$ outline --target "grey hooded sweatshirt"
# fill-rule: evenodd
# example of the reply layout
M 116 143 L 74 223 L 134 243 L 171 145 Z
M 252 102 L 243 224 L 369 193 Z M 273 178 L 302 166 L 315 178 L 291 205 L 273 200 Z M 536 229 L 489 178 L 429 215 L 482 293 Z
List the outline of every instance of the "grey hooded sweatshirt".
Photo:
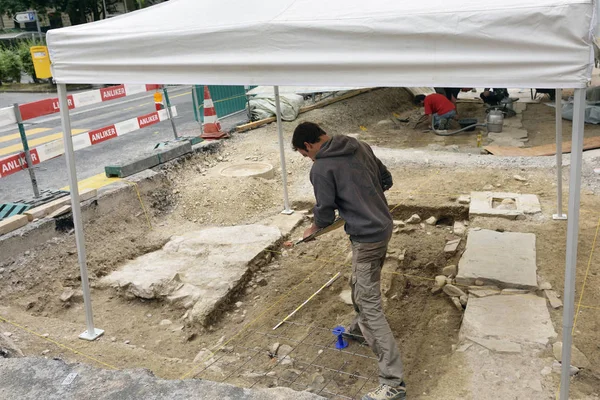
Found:
M 387 240 L 391 234 L 393 227 L 392 217 L 383 191 L 392 187 L 392 178 L 390 173 L 387 169 L 375 155 L 369 145 L 351 137 L 341 136 L 334 136 L 328 141 L 324 143 L 317 154 L 310 173 L 310 179 L 314 189 L 316 204 L 314 208 L 314 220 L 317 227 L 322 228 L 327 226 L 334 222 L 336 208 L 346 221 L 345 228 L 352 241 L 370 243 Z

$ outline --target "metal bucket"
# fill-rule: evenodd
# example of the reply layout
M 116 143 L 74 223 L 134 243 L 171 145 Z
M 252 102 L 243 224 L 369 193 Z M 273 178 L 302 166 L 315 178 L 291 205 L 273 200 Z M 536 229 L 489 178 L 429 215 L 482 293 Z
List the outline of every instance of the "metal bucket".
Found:
M 501 110 L 492 110 L 487 114 L 486 124 L 488 132 L 500 133 L 502 131 L 504 116 Z

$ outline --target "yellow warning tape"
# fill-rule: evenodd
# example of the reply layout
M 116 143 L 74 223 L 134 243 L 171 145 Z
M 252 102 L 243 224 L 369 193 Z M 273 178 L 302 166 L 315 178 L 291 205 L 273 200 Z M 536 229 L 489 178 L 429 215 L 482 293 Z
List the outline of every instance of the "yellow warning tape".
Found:
M 93 361 L 99 364 L 114 370 L 118 370 L 118 368 L 112 365 L 97 359 L 82 352 L 72 348 L 57 341 L 46 337 L 36 332 L 18 324 L 0 315 L 0 321 L 2 321 L 29 333 L 42 339 L 64 349 Z

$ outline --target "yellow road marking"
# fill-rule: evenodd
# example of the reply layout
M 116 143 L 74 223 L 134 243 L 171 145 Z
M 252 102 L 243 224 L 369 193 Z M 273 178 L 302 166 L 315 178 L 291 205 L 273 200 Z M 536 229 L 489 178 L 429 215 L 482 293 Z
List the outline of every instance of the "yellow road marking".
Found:
M 35 129 L 30 129 L 25 131 L 27 137 L 31 137 L 31 136 L 51 130 L 51 128 L 33 128 Z M 0 143 L 20 138 L 20 134 L 18 133 L 13 133 L 15 134 L 11 134 L 4 136 L 0 137 Z
M 60 132 L 58 133 L 49 135 L 36 139 L 28 141 L 29 147 L 32 148 L 38 145 L 46 143 L 55 140 L 61 139 L 64 133 Z M 23 150 L 22 143 L 17 144 L 13 145 L 2 148 L 0 148 L 0 156 L 18 152 Z M 72 136 L 74 136 L 88 131 L 87 129 L 72 129 Z
M 110 184 L 121 180 L 121 178 L 114 177 L 108 178 L 105 173 L 101 173 L 79 181 L 78 184 L 79 191 L 87 189 L 97 189 L 101 188 Z M 71 189 L 68 185 L 64 187 L 59 190 L 65 190 L 67 191 Z

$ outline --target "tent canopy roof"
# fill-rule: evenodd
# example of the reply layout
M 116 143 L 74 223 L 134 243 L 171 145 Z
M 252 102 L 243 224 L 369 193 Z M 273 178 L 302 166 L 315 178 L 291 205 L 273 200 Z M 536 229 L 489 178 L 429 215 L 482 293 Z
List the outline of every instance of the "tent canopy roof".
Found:
M 592 0 L 423 0 L 412 2 L 392 0 L 263 0 L 256 2 L 236 0 L 172 0 L 152 7 L 102 21 L 49 31 L 47 36 L 55 79 L 60 83 L 120 83 L 366 86 L 414 86 L 579 88 L 587 85 L 593 65 L 592 29 L 594 9 Z

